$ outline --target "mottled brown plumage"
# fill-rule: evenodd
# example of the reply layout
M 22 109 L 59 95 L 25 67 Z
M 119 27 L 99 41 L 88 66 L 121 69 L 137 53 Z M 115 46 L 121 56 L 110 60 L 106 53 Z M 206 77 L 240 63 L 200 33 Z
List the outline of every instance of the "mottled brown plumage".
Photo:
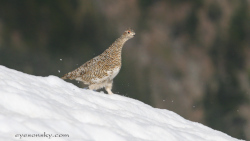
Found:
M 105 87 L 106 91 L 110 94 L 114 94 L 111 92 L 114 77 L 119 73 L 121 66 L 121 54 L 124 43 L 128 40 L 134 37 L 135 33 L 133 30 L 129 29 L 122 34 L 120 38 L 119 38 L 107 49 L 101 54 L 88 61 L 78 68 L 73 71 L 66 74 L 61 78 L 64 79 L 68 79 L 82 81 L 84 84 L 89 85 L 89 89 L 94 90 L 101 89 L 99 88 Z

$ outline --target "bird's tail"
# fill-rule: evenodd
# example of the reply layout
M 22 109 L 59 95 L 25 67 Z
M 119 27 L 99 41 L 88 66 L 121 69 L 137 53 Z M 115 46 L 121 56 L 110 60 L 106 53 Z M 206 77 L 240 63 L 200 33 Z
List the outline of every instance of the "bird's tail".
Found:
M 62 79 L 68 79 L 67 74 L 66 74 L 62 77 L 60 78 Z
M 60 78 L 63 79 L 68 79 L 66 75 L 68 74 L 66 74 L 62 77 Z
M 70 72 L 66 74 L 62 77 L 60 78 L 65 79 L 71 79 L 72 80 L 77 78 L 81 75 L 85 73 L 83 72 L 85 71 L 81 70 L 81 68 L 79 68 L 75 69 L 75 70 Z
M 74 79 L 73 75 L 74 74 L 70 72 L 66 74 L 62 77 L 60 78 L 63 79 L 72 79 L 70 80 Z

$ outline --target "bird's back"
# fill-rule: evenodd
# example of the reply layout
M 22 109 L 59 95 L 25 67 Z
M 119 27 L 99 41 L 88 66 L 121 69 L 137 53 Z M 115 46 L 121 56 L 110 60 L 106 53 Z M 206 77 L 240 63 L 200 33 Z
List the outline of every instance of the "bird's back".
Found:
M 88 61 L 78 68 L 73 71 L 66 74 L 61 78 L 66 79 L 71 79 L 71 80 L 75 79 L 79 81 L 83 81 L 85 84 L 89 84 L 98 83 L 98 81 L 102 81 L 112 76 L 113 76 L 113 72 L 115 73 L 120 70 L 121 66 L 121 59 L 119 58 L 115 58 L 113 57 L 108 54 L 108 51 L 105 51 L 105 52 L 98 56 Z

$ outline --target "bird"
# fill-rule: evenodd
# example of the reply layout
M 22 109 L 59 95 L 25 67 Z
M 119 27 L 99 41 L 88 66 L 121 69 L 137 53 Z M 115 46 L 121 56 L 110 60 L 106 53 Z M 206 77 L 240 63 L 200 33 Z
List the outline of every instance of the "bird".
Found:
M 82 65 L 76 69 L 66 74 L 62 77 L 60 78 L 64 79 L 68 79 L 80 81 L 87 85 L 90 90 L 96 90 L 100 89 L 104 87 L 108 94 L 113 94 L 112 90 L 113 84 L 113 79 L 116 77 L 120 70 L 122 65 L 121 59 L 122 49 L 126 41 L 127 41 L 135 36 L 135 32 L 131 29 L 129 28 L 125 31 L 124 31 L 122 35 L 117 39 L 101 54 L 93 58 Z

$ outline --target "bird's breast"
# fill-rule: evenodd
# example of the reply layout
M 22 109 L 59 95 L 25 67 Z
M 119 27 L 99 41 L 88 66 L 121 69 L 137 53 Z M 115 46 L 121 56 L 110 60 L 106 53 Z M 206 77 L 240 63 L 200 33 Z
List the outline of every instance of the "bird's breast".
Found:
M 112 80 L 116 77 L 120 70 L 120 67 L 115 67 L 117 68 L 112 69 L 114 70 L 108 71 L 108 73 L 110 77 L 109 76 L 110 80 Z

